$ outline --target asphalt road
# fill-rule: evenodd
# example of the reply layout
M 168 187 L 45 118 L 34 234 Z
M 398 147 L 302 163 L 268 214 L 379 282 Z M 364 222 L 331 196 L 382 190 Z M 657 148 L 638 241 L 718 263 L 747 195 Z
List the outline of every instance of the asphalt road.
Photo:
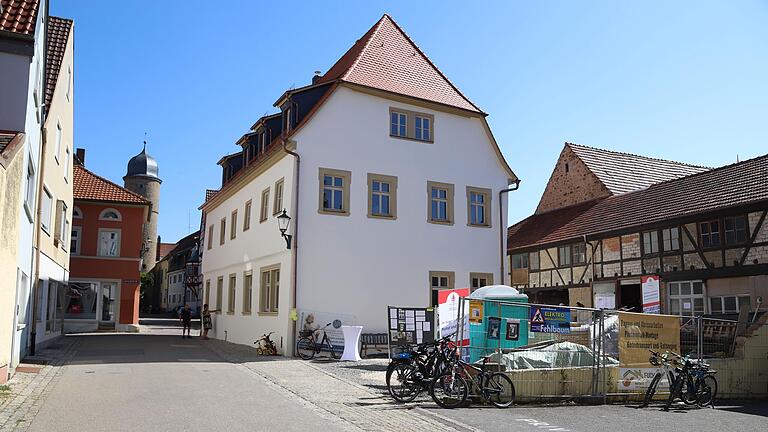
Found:
M 314 424 L 328 432 L 341 430 L 324 420 L 310 407 L 243 367 L 226 361 L 204 346 L 205 342 L 198 339 L 182 339 L 178 330 L 174 329 L 175 335 L 126 335 L 102 334 L 82 336 L 75 356 L 52 388 L 30 428 L 34 431 L 74 430 L 87 431 L 214 431 L 307 431 Z M 172 321 L 163 321 L 160 325 L 175 326 Z

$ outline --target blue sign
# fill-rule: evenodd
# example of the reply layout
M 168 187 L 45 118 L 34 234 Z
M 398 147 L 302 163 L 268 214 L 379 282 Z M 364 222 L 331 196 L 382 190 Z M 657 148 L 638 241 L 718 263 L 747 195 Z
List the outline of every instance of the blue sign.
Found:
M 570 334 L 570 328 L 571 316 L 570 309 L 557 307 L 548 307 L 530 306 L 530 328 L 532 332 Z

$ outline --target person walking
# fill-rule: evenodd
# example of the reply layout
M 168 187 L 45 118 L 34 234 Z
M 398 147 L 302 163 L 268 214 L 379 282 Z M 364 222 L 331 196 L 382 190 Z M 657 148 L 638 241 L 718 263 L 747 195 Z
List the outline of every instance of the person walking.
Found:
M 191 333 L 191 309 L 189 304 L 187 303 L 184 307 L 180 312 L 179 317 L 183 327 L 182 330 L 182 338 L 184 338 L 186 333 L 186 338 L 191 338 L 190 331 Z
M 207 335 L 209 330 L 212 329 L 212 322 L 211 313 L 216 313 L 220 310 L 209 310 L 209 305 L 204 303 L 203 307 L 202 318 L 202 338 L 206 340 L 209 339 Z

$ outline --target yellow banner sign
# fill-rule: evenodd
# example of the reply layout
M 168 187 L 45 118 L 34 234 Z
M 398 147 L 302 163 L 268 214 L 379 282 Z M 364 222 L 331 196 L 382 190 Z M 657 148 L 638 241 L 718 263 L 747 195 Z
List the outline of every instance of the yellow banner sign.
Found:
M 650 367 L 649 362 L 650 350 L 663 352 L 668 350 L 680 354 L 680 317 L 674 316 L 620 312 L 619 317 L 619 359 L 621 368 L 634 367 Z
M 469 305 L 469 319 L 470 323 L 479 324 L 483 323 L 483 302 L 479 300 L 470 300 Z

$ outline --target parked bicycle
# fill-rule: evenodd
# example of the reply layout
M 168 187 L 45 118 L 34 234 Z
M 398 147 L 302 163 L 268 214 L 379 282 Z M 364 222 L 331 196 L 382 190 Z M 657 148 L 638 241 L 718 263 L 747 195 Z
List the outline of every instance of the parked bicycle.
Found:
M 676 398 L 681 399 L 684 403 L 689 405 L 710 406 L 714 407 L 714 401 L 717 391 L 717 381 L 714 375 L 717 372 L 710 368 L 710 365 L 703 362 L 691 359 L 687 356 L 671 353 L 678 358 L 678 365 L 675 369 L 676 373 L 674 380 L 670 385 L 670 395 L 663 409 L 668 410 Z
M 643 402 L 640 406 L 641 408 L 649 405 L 656 392 L 661 380 L 665 377 L 669 386 L 674 382 L 675 376 L 675 364 L 674 360 L 669 358 L 671 353 L 668 351 L 664 353 L 660 353 L 649 349 L 651 355 L 648 362 L 652 365 L 661 368 L 662 370 L 656 373 L 646 391 Z
M 253 343 L 257 345 L 256 350 L 258 355 L 277 355 L 277 349 L 275 344 L 270 337 L 274 332 L 270 332 L 270 333 L 262 335 L 263 336 Z
M 461 360 L 457 351 L 455 360 L 449 369 L 432 382 L 431 395 L 434 401 L 440 406 L 446 408 L 454 408 L 465 404 L 470 392 L 470 386 L 474 389 L 473 394 L 478 394 L 486 401 L 499 408 L 505 408 L 511 406 L 515 399 L 515 389 L 512 381 L 505 373 L 489 371 L 487 365 L 489 358 L 485 357 L 479 367 Z
M 331 342 L 326 330 L 326 329 L 334 323 L 328 323 L 323 328 L 314 330 L 301 330 L 299 334 L 300 338 L 297 342 L 297 346 L 296 350 L 299 357 L 304 360 L 312 359 L 315 355 L 321 352 L 325 348 L 333 359 L 339 359 L 342 353 L 338 351 Z M 322 331 L 323 336 L 320 342 L 318 343 L 315 336 Z
M 389 393 L 398 402 L 411 402 L 423 391 L 428 391 L 434 378 L 444 372 L 449 362 L 449 357 L 455 349 L 455 345 L 450 340 L 450 335 L 436 341 L 417 345 L 411 349 L 398 354 L 389 364 L 386 374 L 386 382 Z

